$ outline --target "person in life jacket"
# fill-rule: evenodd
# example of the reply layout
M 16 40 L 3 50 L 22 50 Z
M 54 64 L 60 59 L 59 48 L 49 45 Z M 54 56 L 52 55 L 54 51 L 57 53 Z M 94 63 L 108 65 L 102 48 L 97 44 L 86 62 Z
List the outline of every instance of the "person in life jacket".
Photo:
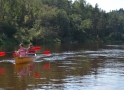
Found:
M 24 45 L 22 43 L 19 45 L 20 47 L 17 52 L 17 55 L 21 57 L 25 57 L 26 55 L 26 48 L 24 48 Z
M 32 43 L 31 43 L 28 48 L 27 51 L 27 56 L 35 56 L 36 52 Z

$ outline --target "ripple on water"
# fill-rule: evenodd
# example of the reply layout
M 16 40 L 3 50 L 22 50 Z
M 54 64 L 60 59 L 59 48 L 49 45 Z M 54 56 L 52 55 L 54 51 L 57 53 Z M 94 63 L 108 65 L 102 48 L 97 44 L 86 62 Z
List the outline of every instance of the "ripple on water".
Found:
M 107 58 L 124 58 L 124 50 L 120 49 L 101 49 L 97 51 L 85 51 L 83 52 L 87 54 L 92 58 L 104 57 Z
M 15 61 L 13 60 L 1 60 L 0 62 L 11 63 L 13 63 L 14 65 Z

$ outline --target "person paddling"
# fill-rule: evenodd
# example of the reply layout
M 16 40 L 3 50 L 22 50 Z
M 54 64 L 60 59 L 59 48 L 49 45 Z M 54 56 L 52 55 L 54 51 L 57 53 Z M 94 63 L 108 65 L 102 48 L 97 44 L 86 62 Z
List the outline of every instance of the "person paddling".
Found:
M 27 51 L 27 56 L 35 56 L 36 52 L 32 43 L 31 43 L 28 48 Z
M 20 47 L 17 52 L 17 55 L 21 57 L 25 57 L 26 55 L 26 48 L 24 48 L 24 45 L 22 43 L 19 45 Z

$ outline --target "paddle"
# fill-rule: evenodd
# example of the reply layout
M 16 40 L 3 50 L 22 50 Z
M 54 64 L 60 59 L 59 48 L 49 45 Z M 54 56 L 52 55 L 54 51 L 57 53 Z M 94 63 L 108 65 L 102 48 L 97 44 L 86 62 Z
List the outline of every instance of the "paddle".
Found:
M 32 49 L 36 50 L 40 50 L 41 48 L 41 46 L 37 46 Z
M 50 51 L 48 50 L 46 51 L 45 51 L 42 53 L 37 53 L 35 54 L 40 54 L 49 55 L 50 53 Z M 15 56 L 19 56 L 19 53 L 18 55 L 15 53 L 11 54 L 15 57 Z
M 0 52 L 0 56 L 5 56 L 6 52 Z
M 45 51 L 42 53 L 46 55 L 50 54 L 50 51 L 49 50 Z
M 6 55 L 6 53 L 12 53 L 12 56 L 19 56 L 19 54 L 18 55 L 16 53 L 14 50 L 13 52 L 0 52 L 0 56 L 5 56 Z M 50 54 L 50 51 L 48 50 L 43 52 L 43 53 L 38 53 L 38 54 L 44 54 L 44 55 L 47 55 Z M 32 48 L 37 51 L 37 50 L 40 50 L 41 49 L 41 46 L 36 46 L 36 47 Z M 14 52 L 14 53 L 13 52 Z M 36 54 L 37 54 L 37 53 Z
M 6 55 L 6 53 L 13 53 L 12 55 L 14 56 L 18 56 L 16 55 L 15 51 L 12 52 L 0 52 L 0 56 L 5 56 Z M 34 50 L 38 51 L 37 50 L 40 50 L 41 49 L 41 46 L 36 46 L 36 47 L 34 47 Z M 14 53 L 13 53 L 14 52 Z
M 12 52 L 0 52 L 0 56 L 5 56 L 6 54 L 7 53 L 13 53 L 13 57 L 14 56 L 17 54 Z
M 19 54 L 13 53 L 12 56 L 15 56 L 13 57 L 18 56 L 19 56 Z

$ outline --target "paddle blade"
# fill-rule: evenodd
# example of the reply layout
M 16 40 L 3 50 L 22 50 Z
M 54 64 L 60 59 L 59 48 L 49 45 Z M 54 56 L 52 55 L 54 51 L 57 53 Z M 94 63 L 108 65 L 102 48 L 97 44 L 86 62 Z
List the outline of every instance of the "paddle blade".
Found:
M 34 50 L 40 50 L 41 48 L 41 46 L 38 46 L 34 47 Z
M 0 52 L 0 56 L 5 56 L 6 54 L 6 52 Z
M 17 56 L 21 56 L 19 54 L 13 53 L 12 56 L 16 57 Z
M 13 53 L 12 56 L 15 56 L 13 57 L 17 56 L 16 53 Z
M 50 51 L 46 50 L 48 51 L 44 51 L 43 54 L 47 55 L 50 54 Z

